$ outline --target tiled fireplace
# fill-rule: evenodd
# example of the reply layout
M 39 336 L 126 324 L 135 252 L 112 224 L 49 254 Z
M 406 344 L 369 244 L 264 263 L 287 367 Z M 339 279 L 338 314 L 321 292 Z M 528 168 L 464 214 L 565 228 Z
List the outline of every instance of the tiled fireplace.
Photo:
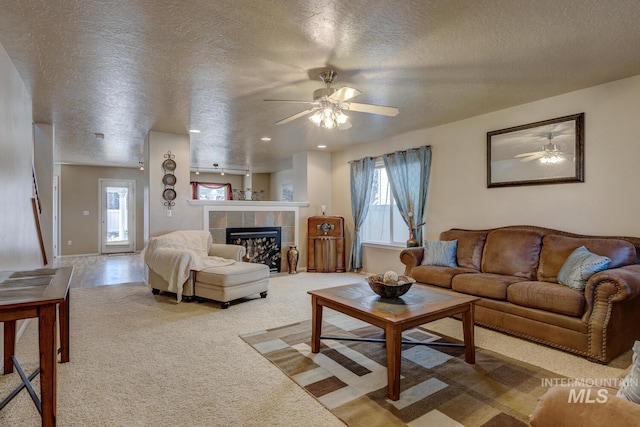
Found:
M 204 206 L 204 228 L 211 232 L 214 243 L 227 243 L 227 229 L 241 229 L 245 228 L 252 229 L 258 227 L 280 227 L 280 272 L 286 272 L 288 268 L 286 262 L 286 253 L 291 245 L 297 245 L 298 208 L 294 206 L 269 206 L 267 202 L 263 202 L 261 207 L 259 202 L 250 204 L 246 202 L 246 206 L 240 206 L 232 202 L 221 202 L 213 206 Z

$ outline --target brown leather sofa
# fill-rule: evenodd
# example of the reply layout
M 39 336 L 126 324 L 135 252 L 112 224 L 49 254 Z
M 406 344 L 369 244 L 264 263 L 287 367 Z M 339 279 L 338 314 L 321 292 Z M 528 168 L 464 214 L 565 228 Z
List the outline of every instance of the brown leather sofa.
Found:
M 458 292 L 482 297 L 476 304 L 475 315 L 476 324 L 557 348 L 602 363 L 607 363 L 633 346 L 635 340 L 640 340 L 640 238 L 622 237 L 587 236 L 534 226 L 510 226 L 485 230 L 452 229 L 441 233 L 440 240 L 457 240 L 457 267 L 421 266 L 424 248 L 407 248 L 400 253 L 401 262 L 406 266 L 404 273 L 424 285 L 445 288 Z M 611 261 L 608 269 L 592 275 L 582 292 L 558 283 L 557 276 L 565 261 L 573 251 L 582 245 L 593 253 L 609 257 Z
M 605 426 L 628 427 L 637 427 L 640 423 L 640 405 L 631 401 L 616 396 L 619 384 L 609 383 L 599 379 L 601 384 L 597 384 L 598 380 L 594 380 L 594 386 L 574 386 L 568 385 L 551 387 L 544 395 L 539 398 L 529 421 L 531 427 L 572 427 L 576 426 L 585 427 L 600 427 Z M 625 376 L 629 369 L 618 378 L 620 382 Z

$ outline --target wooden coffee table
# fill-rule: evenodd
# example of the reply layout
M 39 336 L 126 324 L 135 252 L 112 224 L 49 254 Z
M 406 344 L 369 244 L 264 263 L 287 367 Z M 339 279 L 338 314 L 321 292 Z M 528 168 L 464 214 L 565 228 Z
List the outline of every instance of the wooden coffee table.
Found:
M 436 290 L 415 283 L 406 294 L 395 300 L 382 298 L 373 292 L 366 282 L 310 291 L 312 306 L 312 339 L 311 346 L 313 354 L 320 352 L 320 339 L 341 339 L 341 337 L 321 337 L 323 307 L 329 308 L 376 326 L 384 330 L 387 355 L 388 385 L 388 397 L 392 400 L 398 400 L 400 395 L 400 379 L 402 331 L 439 319 L 461 313 L 464 338 L 465 362 L 475 364 L 474 329 L 473 317 L 474 303 L 480 299 L 473 296 L 466 296 L 443 290 Z M 421 343 L 407 342 L 414 345 Z M 371 338 L 366 341 L 376 341 Z

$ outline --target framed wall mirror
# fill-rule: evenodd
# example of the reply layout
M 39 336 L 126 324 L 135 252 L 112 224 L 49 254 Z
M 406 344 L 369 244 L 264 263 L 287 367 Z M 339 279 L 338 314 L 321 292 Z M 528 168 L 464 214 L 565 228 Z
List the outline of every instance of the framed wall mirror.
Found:
M 495 187 L 584 182 L 584 113 L 572 115 L 489 132 L 487 132 L 487 188 Z

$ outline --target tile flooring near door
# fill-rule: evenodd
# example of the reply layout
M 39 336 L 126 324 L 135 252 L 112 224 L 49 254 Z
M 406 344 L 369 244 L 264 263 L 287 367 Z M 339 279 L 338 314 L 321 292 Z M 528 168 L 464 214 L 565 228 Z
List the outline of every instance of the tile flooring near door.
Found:
M 53 267 L 73 266 L 74 270 L 71 287 L 88 287 L 139 282 L 144 282 L 144 262 L 139 253 L 132 254 L 100 255 L 65 257 L 59 257 L 53 262 Z

